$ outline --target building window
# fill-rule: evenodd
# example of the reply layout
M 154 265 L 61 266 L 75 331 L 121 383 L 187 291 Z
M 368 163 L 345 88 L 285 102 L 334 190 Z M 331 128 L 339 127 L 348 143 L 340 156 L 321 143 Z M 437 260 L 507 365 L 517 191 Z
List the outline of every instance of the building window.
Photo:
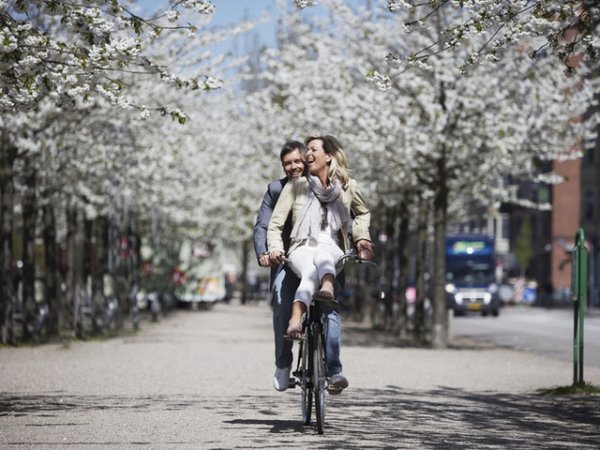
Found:
M 501 217 L 501 235 L 503 239 L 508 239 L 510 235 L 510 226 L 509 215 L 507 214 L 502 214 Z
M 584 220 L 594 220 L 595 216 L 595 194 L 594 190 L 590 189 L 586 189 L 584 196 Z
M 537 195 L 537 199 L 538 203 L 550 203 L 550 189 L 548 186 L 540 185 L 538 189 Z
M 594 164 L 595 160 L 595 157 L 596 149 L 592 147 L 591 147 L 589 148 L 588 148 L 586 153 L 585 156 L 586 163 L 590 164 Z

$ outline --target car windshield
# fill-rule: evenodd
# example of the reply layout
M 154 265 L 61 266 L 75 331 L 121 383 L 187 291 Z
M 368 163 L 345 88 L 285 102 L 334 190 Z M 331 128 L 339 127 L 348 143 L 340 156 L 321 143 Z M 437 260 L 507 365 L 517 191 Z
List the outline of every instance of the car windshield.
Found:
M 463 261 L 447 261 L 447 281 L 457 284 L 491 284 L 494 280 L 494 267 L 488 262 L 469 260 Z

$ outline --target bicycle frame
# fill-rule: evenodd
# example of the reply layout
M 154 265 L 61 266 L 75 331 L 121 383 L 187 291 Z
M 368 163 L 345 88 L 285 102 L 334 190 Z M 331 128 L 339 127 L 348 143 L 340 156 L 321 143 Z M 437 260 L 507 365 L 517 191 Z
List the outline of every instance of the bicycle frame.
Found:
M 325 392 L 328 388 L 325 339 L 327 323 L 327 314 L 319 306 L 319 302 L 315 302 L 314 298 L 305 315 L 302 328 L 303 337 L 300 341 L 296 370 L 292 373 L 293 377 L 290 381 L 290 387 L 300 386 L 302 393 L 302 405 L 303 423 L 307 425 L 311 424 L 312 405 L 314 396 L 316 427 L 318 433 L 323 435 L 324 429 L 325 403 Z M 359 258 L 353 250 L 342 256 L 338 262 L 337 273 L 341 270 L 346 261 L 350 259 L 359 264 L 365 263 L 375 265 L 375 263 Z
M 293 387 L 299 385 L 302 391 L 302 403 L 303 423 L 308 426 L 311 422 L 313 399 L 315 407 L 316 428 L 319 434 L 324 434 L 325 391 L 327 387 L 327 380 L 325 352 L 326 314 L 320 310 L 319 305 L 313 301 L 306 314 L 303 323 L 303 337 L 300 341 L 296 369 L 293 373 Z

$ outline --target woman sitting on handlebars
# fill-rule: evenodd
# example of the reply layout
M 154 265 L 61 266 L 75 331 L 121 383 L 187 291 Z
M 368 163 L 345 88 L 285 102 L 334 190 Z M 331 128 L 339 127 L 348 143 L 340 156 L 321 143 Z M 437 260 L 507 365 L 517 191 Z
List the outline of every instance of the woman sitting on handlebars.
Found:
M 348 228 L 352 212 L 352 236 L 359 258 L 370 260 L 374 254 L 369 234 L 370 214 L 357 187 L 356 181 L 350 178 L 345 155 L 340 143 L 332 135 L 312 136 L 306 139 L 306 165 L 308 172 L 305 176 L 287 183 L 280 196 L 269 224 L 267 238 L 271 263 L 280 263 L 285 260 L 281 231 L 291 211 L 293 227 L 287 261 L 301 280 L 296 292 L 287 332 L 289 337 L 296 338 L 301 337 L 302 327 L 301 320 L 314 295 L 315 300 L 323 301 L 334 307 L 337 303 L 334 297 L 334 285 L 336 274 L 336 264 L 349 247 Z

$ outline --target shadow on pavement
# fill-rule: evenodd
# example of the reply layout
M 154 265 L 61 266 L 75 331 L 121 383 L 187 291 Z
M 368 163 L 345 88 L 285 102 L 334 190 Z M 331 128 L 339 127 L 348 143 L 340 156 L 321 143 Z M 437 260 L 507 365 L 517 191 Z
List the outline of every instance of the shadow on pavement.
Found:
M 335 449 L 398 448 L 460 449 L 467 448 L 529 448 L 546 449 L 569 448 L 597 448 L 600 435 L 600 397 L 552 398 L 535 395 L 522 395 L 467 392 L 461 389 L 443 388 L 427 391 L 409 391 L 391 386 L 384 390 L 371 390 L 347 391 L 341 396 L 328 398 L 325 436 L 317 437 L 311 426 L 300 427 L 298 395 L 293 399 L 298 411 L 295 426 L 280 416 L 273 418 L 271 412 L 260 419 L 247 419 L 239 418 L 225 421 L 225 423 L 236 427 L 249 438 L 258 431 L 283 434 L 274 447 L 290 445 L 290 432 L 303 431 L 291 441 L 295 444 L 311 442 L 311 448 Z M 262 397 L 257 403 L 272 401 Z M 256 442 L 256 449 L 265 444 Z
M 342 324 L 343 342 L 343 346 L 354 347 L 405 348 L 430 348 L 430 345 L 426 344 L 421 345 L 417 344 L 411 339 L 403 340 L 394 334 L 388 331 L 376 330 L 370 327 L 352 322 Z M 511 348 L 509 345 L 502 345 L 470 336 L 462 336 L 450 339 L 448 346 L 449 349 L 460 350 L 473 350 Z
M 350 430 L 356 427 L 361 431 L 355 437 L 374 447 L 388 445 L 407 448 L 539 448 L 543 449 L 568 448 L 597 448 L 600 429 L 600 397 L 566 398 L 551 398 L 534 395 L 521 395 L 490 393 L 472 393 L 460 389 L 444 388 L 427 391 L 408 391 L 395 387 L 384 390 L 364 391 L 351 398 L 345 397 L 330 415 L 331 426 L 334 430 L 342 427 Z M 335 420 L 339 410 L 340 420 Z
M 104 410 L 120 410 L 124 412 L 175 411 L 183 410 L 192 417 L 207 409 L 220 420 L 224 436 L 235 435 L 244 445 L 228 442 L 205 442 L 200 434 L 196 443 L 203 448 L 278 448 L 305 447 L 329 449 L 410 448 L 444 449 L 517 448 L 555 449 L 570 448 L 597 448 L 600 437 L 600 396 L 564 397 L 547 397 L 530 394 L 520 395 L 469 391 L 443 387 L 434 390 L 418 391 L 391 386 L 380 390 L 349 390 L 337 397 L 327 397 L 326 431 L 324 436 L 317 436 L 312 427 L 301 425 L 299 394 L 293 391 L 284 394 L 260 395 L 244 395 L 234 398 L 217 398 L 173 396 L 75 396 L 52 394 L 34 396 L 0 395 L 0 417 L 21 417 L 24 426 L 81 426 L 91 419 L 85 412 Z M 73 411 L 83 423 L 72 424 Z M 64 423 L 59 420 L 64 413 Z

